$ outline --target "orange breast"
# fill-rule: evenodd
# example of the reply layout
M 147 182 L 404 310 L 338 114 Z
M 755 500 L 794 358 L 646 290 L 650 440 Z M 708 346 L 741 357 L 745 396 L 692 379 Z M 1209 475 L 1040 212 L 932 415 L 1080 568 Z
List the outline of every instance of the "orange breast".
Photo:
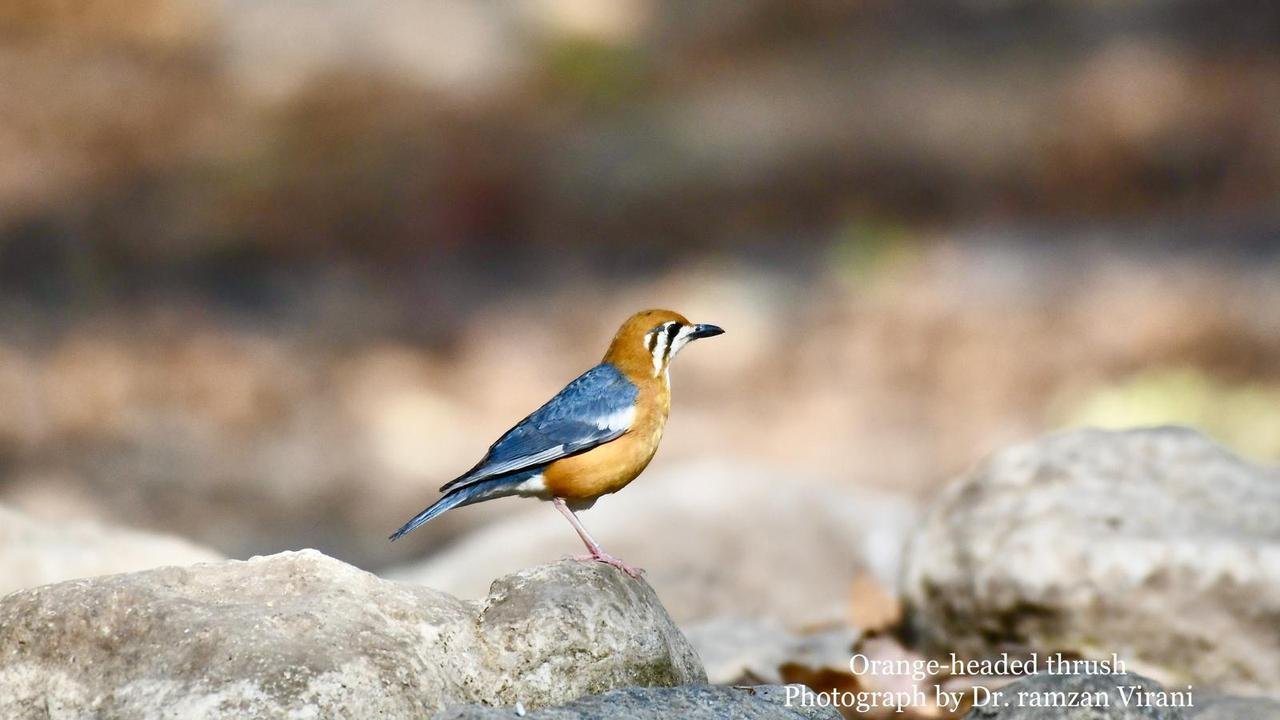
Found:
M 664 376 L 653 381 L 642 384 L 637 399 L 637 416 L 630 431 L 619 438 L 580 454 L 554 461 L 548 465 L 543 474 L 545 486 L 553 496 L 569 499 L 590 499 L 618 491 L 638 476 L 650 462 L 657 450 L 669 411 L 670 395 Z

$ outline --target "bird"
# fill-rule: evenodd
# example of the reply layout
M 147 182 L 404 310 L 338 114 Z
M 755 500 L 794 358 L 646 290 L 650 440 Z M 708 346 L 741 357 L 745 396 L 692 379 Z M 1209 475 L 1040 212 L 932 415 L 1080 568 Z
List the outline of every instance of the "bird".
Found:
M 517 496 L 549 500 L 571 524 L 589 552 L 574 559 L 606 563 L 637 579 L 643 571 L 605 552 L 579 519 L 576 512 L 590 508 L 599 497 L 619 491 L 643 472 L 656 453 L 670 409 L 669 365 L 678 352 L 692 341 L 725 333 L 716 325 L 693 322 L 671 310 L 651 309 L 634 313 L 617 330 L 601 362 L 568 383 L 559 393 L 504 433 L 473 468 L 439 488 L 443 495 L 389 536 L 392 542 L 451 509 L 497 498 Z

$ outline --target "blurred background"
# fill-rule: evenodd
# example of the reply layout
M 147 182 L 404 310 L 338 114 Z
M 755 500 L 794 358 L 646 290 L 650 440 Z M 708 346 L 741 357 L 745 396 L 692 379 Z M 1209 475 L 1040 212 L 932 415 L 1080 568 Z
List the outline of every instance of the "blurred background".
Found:
M 178 534 L 233 557 L 310 546 L 374 571 L 447 549 L 470 529 L 518 510 L 552 510 L 510 499 L 450 514 L 393 546 L 385 536 L 436 496 L 435 488 L 471 465 L 498 434 L 598 359 L 617 324 L 636 308 L 666 306 L 729 331 L 684 353 L 673 372 L 676 400 L 656 474 L 715 462 L 923 503 L 947 480 L 998 448 L 1062 427 L 1190 422 L 1255 461 L 1280 461 L 1280 5 L 1262 0 L 921 1 L 391 0 L 359 4 L 329 0 L 9 0 L 0 18 L 0 503 L 50 521 L 89 519 Z

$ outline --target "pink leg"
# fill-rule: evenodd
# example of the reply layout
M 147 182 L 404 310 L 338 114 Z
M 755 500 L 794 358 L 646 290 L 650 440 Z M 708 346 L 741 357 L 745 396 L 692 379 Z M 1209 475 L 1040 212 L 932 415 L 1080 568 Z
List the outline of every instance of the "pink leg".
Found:
M 590 553 L 589 555 L 574 557 L 578 560 L 603 562 L 618 568 L 633 578 L 640 578 L 644 570 L 629 565 L 621 560 L 606 553 L 585 528 L 572 510 L 562 498 L 555 497 L 552 502 L 555 506 L 566 518 L 570 522 Z

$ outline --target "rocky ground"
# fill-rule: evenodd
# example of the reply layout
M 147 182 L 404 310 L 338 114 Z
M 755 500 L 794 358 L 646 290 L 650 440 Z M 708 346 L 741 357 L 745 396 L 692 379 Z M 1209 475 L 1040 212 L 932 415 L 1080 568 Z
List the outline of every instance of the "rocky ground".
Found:
M 651 589 L 605 566 L 570 562 L 533 568 L 495 581 L 487 599 L 469 603 L 425 587 L 385 581 L 311 550 L 248 560 L 216 562 L 71 581 L 12 593 L 0 605 L 0 714 L 7 718 L 72 717 L 149 717 L 166 711 L 176 717 L 232 718 L 313 715 L 320 717 L 420 717 L 451 705 L 473 703 L 542 707 L 619 687 L 703 684 L 707 678 L 693 649 L 667 615 Z
M 1119 651 L 1143 671 L 1175 685 L 1189 683 L 1245 692 L 1280 693 L 1280 472 L 1248 463 L 1193 431 L 1177 428 L 1124 432 L 1080 431 L 1005 450 L 947 489 L 915 533 L 903 567 L 903 592 L 910 634 L 924 647 L 978 657 L 1004 650 L 1049 648 L 1085 658 Z
M 743 473 L 744 496 L 773 511 L 739 522 L 764 530 L 777 549 L 756 557 L 749 543 L 705 513 L 673 516 L 701 532 L 684 552 L 659 532 L 649 557 L 654 586 L 605 566 L 566 561 L 497 574 L 479 594 L 469 593 L 490 570 L 475 547 L 464 543 L 431 564 L 379 577 L 310 550 L 235 561 L 175 540 L 100 527 L 58 533 L 11 512 L 0 542 L 1 570 L 17 589 L 0 599 L 0 716 L 17 719 L 102 717 L 281 718 L 287 717 L 486 718 L 837 718 L 991 718 L 1271 720 L 1280 717 L 1280 590 L 1280 474 L 1242 460 L 1190 429 L 1157 428 L 1119 432 L 1080 430 L 1009 448 L 952 483 L 911 531 L 901 563 L 901 616 L 865 612 L 860 627 L 851 608 L 795 619 L 769 609 L 787 608 L 792 596 L 824 587 L 799 559 L 819 546 L 844 571 L 838 582 L 858 586 L 861 572 L 875 579 L 876 519 L 834 510 L 857 499 L 826 495 L 826 508 L 800 493 L 788 504 Z M 878 661 L 978 660 L 1003 654 L 1040 657 L 1040 674 L 1027 678 L 944 672 L 914 676 L 894 671 L 852 672 L 848 660 L 855 654 Z M 490 547 L 515 547 L 522 537 L 538 548 L 541 520 L 515 518 L 475 538 Z M 927 690 L 927 701 L 907 703 L 901 714 L 849 704 L 857 693 L 909 693 Z M 1125 663 L 1125 674 L 1047 671 L 1044 658 L 1111 660 L 1113 653 Z M 624 536 L 652 528 L 665 516 L 642 500 Z M 838 699 L 803 705 L 790 682 Z M 962 698 L 956 706 L 935 704 L 936 687 Z M 724 564 L 725 549 L 742 541 L 743 558 Z M 754 560 L 779 587 L 758 581 Z M 709 494 L 716 495 L 717 474 L 706 468 Z
M 1183 688 L 1165 688 L 1153 680 L 1131 672 L 1123 678 L 1079 675 L 1038 676 L 1013 682 L 1002 689 L 1008 701 L 1008 705 L 975 708 L 966 716 L 966 720 L 1137 720 L 1272 720 L 1280 717 L 1280 702 L 1264 698 L 1230 697 L 1202 693 L 1198 699 L 1187 694 L 1188 707 L 1164 704 L 1183 702 L 1169 691 Z M 1062 697 L 1067 698 L 1062 705 L 1044 707 L 1039 701 L 1054 701 Z

